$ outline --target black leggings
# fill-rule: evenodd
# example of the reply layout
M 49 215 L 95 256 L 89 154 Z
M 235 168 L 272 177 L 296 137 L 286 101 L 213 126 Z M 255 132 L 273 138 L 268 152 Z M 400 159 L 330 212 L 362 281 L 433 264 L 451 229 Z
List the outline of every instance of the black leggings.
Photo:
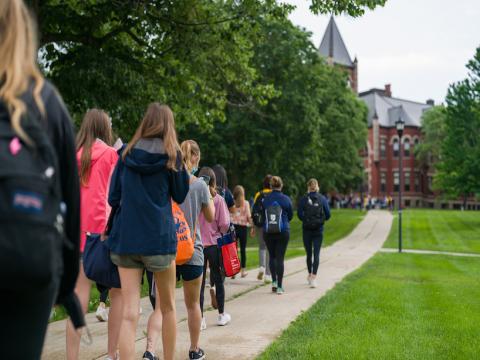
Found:
M 218 306 L 218 311 L 221 315 L 224 312 L 225 292 L 222 273 L 221 270 L 221 259 L 220 252 L 219 248 L 215 245 L 204 248 L 204 265 L 202 283 L 200 297 L 200 306 L 203 315 L 204 298 L 205 282 L 207 265 L 207 261 L 210 268 L 210 276 L 215 286 L 216 290 L 216 298 Z
M 96 283 L 97 290 L 99 291 L 100 295 L 100 302 L 106 303 L 106 302 L 108 298 L 110 288 L 104 286 L 98 283 Z
M 239 225 L 235 225 L 235 232 L 240 244 L 241 262 L 241 268 L 244 269 L 246 268 L 246 256 L 247 236 L 247 226 Z
M 50 314 L 56 297 L 59 281 L 53 281 L 43 289 L 26 293 L 20 293 L 10 292 L 1 296 L 0 301 L 0 305 L 2 310 L 0 332 L 0 359 L 13 359 L 17 358 L 28 359 L 40 359 Z
M 282 284 L 284 272 L 284 259 L 289 239 L 290 232 L 283 232 L 276 234 L 270 234 L 266 233 L 264 234 L 266 243 L 270 258 L 269 263 L 272 279 L 272 280 L 277 282 L 278 287 L 282 287 Z
M 303 239 L 304 245 L 306 252 L 306 260 L 308 273 L 316 275 L 318 270 L 319 265 L 319 261 L 320 249 L 322 244 L 323 238 L 323 233 L 318 231 L 310 231 L 303 229 Z M 312 254 L 313 256 L 313 264 L 312 261 Z M 313 255 L 312 252 L 312 247 L 313 249 Z

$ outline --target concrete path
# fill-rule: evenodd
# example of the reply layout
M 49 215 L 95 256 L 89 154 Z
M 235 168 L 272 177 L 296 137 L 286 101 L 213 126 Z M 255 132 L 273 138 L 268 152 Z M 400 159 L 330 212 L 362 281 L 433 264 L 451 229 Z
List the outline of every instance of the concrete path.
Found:
M 451 256 L 468 257 L 480 257 L 480 254 L 468 253 L 451 252 L 443 251 L 423 250 L 413 249 L 402 249 L 403 254 L 404 253 L 422 254 L 433 255 L 447 255 Z M 398 249 L 392 248 L 383 248 L 379 251 L 389 253 L 394 253 L 398 252 Z
M 392 221 L 391 213 L 384 211 L 370 211 L 353 232 L 345 238 L 322 250 L 317 289 L 312 289 L 307 286 L 306 279 L 305 259 L 301 257 L 286 261 L 284 285 L 286 292 L 282 297 L 271 293 L 270 287 L 255 279 L 257 271 L 253 269 L 245 279 L 226 280 L 227 302 L 224 309 L 232 315 L 232 322 L 224 327 L 216 326 L 217 311 L 206 312 L 207 328 L 201 335 L 201 347 L 205 350 L 208 359 L 253 359 L 265 349 L 301 312 L 306 310 L 347 275 L 359 267 L 381 248 L 388 235 Z M 89 346 L 82 345 L 80 359 L 101 359 L 106 353 L 106 324 L 97 322 L 93 314 L 89 314 L 86 319 L 95 343 Z M 42 359 L 65 359 L 65 321 L 60 321 L 50 325 L 47 339 Z M 182 290 L 177 289 L 177 316 L 179 322 L 177 340 L 177 359 L 188 359 L 189 336 Z M 142 299 L 143 311 L 137 333 L 137 355 L 139 360 L 147 344 L 144 332 L 150 309 L 148 299 Z

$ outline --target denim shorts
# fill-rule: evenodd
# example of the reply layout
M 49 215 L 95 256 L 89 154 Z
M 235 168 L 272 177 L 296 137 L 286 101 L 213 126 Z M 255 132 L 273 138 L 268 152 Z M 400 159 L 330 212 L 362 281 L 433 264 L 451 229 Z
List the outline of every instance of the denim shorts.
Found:
M 168 269 L 171 265 L 173 260 L 175 260 L 176 256 L 175 254 L 165 255 L 153 255 L 149 256 L 137 255 L 122 255 L 111 253 L 110 256 L 113 263 L 119 267 L 125 268 L 144 269 L 153 272 L 160 272 Z
M 196 279 L 200 277 L 203 273 L 203 266 L 201 265 L 190 265 L 186 264 L 184 265 L 178 265 L 176 268 L 177 282 L 181 279 L 185 281 L 191 281 Z

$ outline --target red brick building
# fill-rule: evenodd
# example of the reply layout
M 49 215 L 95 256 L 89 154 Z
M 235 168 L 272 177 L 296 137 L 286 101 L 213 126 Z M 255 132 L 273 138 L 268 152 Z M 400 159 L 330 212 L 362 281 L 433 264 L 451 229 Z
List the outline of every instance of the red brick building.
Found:
M 366 148 L 363 153 L 365 168 L 365 183 L 363 191 L 373 198 L 382 199 L 390 195 L 397 203 L 400 180 L 402 176 L 402 201 L 404 207 L 461 208 L 463 200 L 451 201 L 446 201 L 437 193 L 432 192 L 433 167 L 420 166 L 415 159 L 414 150 L 421 140 L 421 122 L 423 113 L 434 105 L 433 100 L 428 100 L 424 103 L 392 97 L 391 85 L 387 84 L 384 89 L 373 89 L 359 93 L 359 98 L 364 101 L 368 108 L 368 136 Z M 329 64 L 340 67 L 349 73 L 349 86 L 358 94 L 358 62 L 356 58 L 352 61 L 350 56 L 333 17 L 331 17 L 319 48 L 319 54 L 326 59 Z M 402 144 L 400 144 L 395 124 L 400 118 L 406 123 L 402 139 Z M 480 203 L 472 197 L 467 203 L 467 209 L 480 209 Z M 399 156 L 402 150 L 402 175 L 399 171 Z
M 365 169 L 369 196 L 380 198 L 387 196 L 397 197 L 400 183 L 400 175 L 402 178 L 404 207 L 415 207 L 426 206 L 425 201 L 431 193 L 429 187 L 431 174 L 418 166 L 414 154 L 414 149 L 421 139 L 421 119 L 423 112 L 433 106 L 433 101 L 422 103 L 392 97 L 390 85 L 386 85 L 384 89 L 373 89 L 360 93 L 359 97 L 365 102 L 369 110 L 368 117 L 368 135 L 367 148 L 365 154 Z M 406 122 L 401 147 L 395 124 L 395 122 L 400 119 Z M 400 151 L 403 151 L 402 168 L 403 175 L 399 173 L 399 159 Z

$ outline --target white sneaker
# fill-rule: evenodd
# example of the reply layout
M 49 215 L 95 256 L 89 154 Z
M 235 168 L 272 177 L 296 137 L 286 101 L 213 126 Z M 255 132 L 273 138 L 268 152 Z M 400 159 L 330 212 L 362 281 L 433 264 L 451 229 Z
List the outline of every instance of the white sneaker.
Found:
M 97 308 L 96 313 L 96 317 L 100 322 L 104 322 L 108 321 L 108 311 L 105 307 L 105 304 L 101 303 Z
M 207 327 L 205 318 L 203 316 L 202 318 L 201 325 L 200 329 L 201 331 L 206 330 Z
M 227 313 L 222 313 L 224 314 L 219 314 L 217 322 L 218 327 L 219 326 L 224 326 L 228 324 L 231 320 L 231 316 Z
M 316 278 L 312 278 L 310 281 L 310 287 L 312 288 L 316 288 L 317 286 Z
M 308 285 L 311 286 L 312 284 L 312 280 L 311 275 L 308 275 L 307 280 Z
M 271 275 L 266 275 L 265 273 L 264 279 L 264 283 L 267 284 L 271 283 L 272 282 L 272 278 Z

